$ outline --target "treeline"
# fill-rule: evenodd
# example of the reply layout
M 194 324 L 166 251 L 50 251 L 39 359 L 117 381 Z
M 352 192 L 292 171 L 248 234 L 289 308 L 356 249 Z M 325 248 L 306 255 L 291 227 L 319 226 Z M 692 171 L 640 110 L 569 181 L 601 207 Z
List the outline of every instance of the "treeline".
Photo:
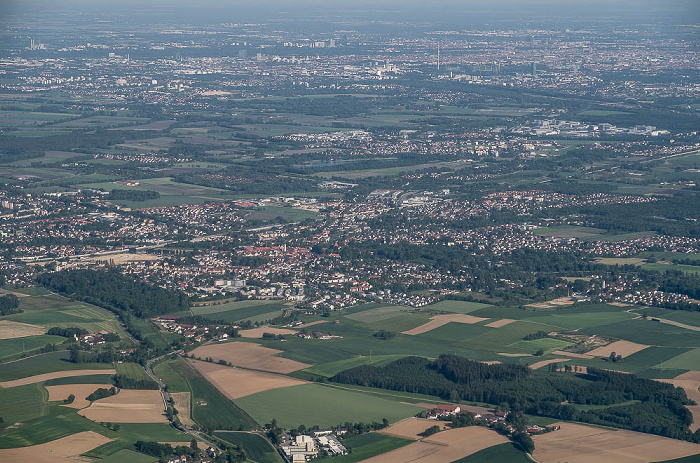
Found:
M 160 198 L 160 194 L 156 191 L 148 190 L 138 190 L 116 189 L 112 189 L 109 194 L 105 196 L 106 199 L 113 200 L 126 200 L 139 202 L 143 201 L 156 199 Z
M 117 390 L 114 386 L 110 388 L 99 388 L 92 393 L 86 397 L 86 400 L 93 401 L 108 397 L 113 396 L 117 394 Z
M 134 315 L 140 318 L 152 317 L 170 312 L 187 310 L 190 306 L 190 300 L 184 293 L 155 287 L 123 275 L 113 270 L 104 271 L 80 269 L 76 270 L 64 270 L 59 272 L 42 274 L 37 277 L 38 283 L 55 292 L 116 311 Z
M 522 365 L 512 364 L 488 365 L 453 355 L 442 355 L 434 361 L 416 357 L 406 357 L 382 367 L 362 366 L 343 371 L 329 379 L 335 382 L 437 396 L 454 402 L 459 400 L 497 404 L 505 403 L 514 411 L 566 420 L 599 424 L 700 442 L 700 431 L 693 434 L 688 429 L 693 417 L 684 405 L 690 403 L 684 391 L 671 385 L 626 374 L 590 368 L 587 375 L 540 371 L 534 372 Z M 609 405 L 613 407 L 584 411 L 575 405 Z M 640 402 L 629 405 L 619 405 L 632 400 Z
M 69 338 L 74 338 L 77 336 L 88 334 L 87 330 L 79 327 L 69 327 L 65 328 L 57 327 L 53 327 L 48 330 L 46 334 L 49 335 L 59 336 Z
M 7 294 L 0 297 L 0 316 L 8 315 L 22 312 L 18 309 L 19 305 L 19 299 L 16 295 L 12 294 Z
M 169 444 L 163 444 L 152 441 L 142 441 L 140 440 L 136 442 L 135 446 L 138 452 L 158 458 L 162 461 L 166 461 L 169 457 L 185 455 L 188 460 L 193 460 L 199 457 L 201 450 L 198 449 L 196 440 L 188 446 L 184 445 L 173 447 Z
M 158 384 L 154 381 L 149 379 L 136 379 L 124 375 L 118 374 L 113 376 L 112 377 L 112 381 L 118 388 L 123 389 L 139 389 L 154 390 L 158 390 L 159 388 Z

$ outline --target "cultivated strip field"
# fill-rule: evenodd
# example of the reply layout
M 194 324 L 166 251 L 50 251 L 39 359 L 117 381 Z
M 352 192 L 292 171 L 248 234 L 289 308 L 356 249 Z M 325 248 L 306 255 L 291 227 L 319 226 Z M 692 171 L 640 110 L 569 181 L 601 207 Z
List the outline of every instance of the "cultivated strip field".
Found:
M 465 314 L 451 314 L 447 315 L 439 315 L 431 317 L 431 321 L 410 330 L 402 332 L 403 334 L 412 335 L 416 335 L 428 332 L 435 329 L 452 322 L 468 324 L 474 324 L 488 319 L 486 318 L 477 317 Z
M 202 346 L 192 351 L 195 356 L 203 358 L 210 357 L 216 361 L 222 360 L 233 365 L 253 369 L 278 373 L 289 373 L 312 366 L 308 364 L 276 356 L 283 351 L 264 347 L 258 344 L 247 342 L 230 342 L 228 343 Z
M 10 381 L 0 382 L 0 387 L 7 388 L 46 381 L 52 379 L 69 377 L 93 375 L 100 374 L 108 374 L 112 375 L 116 374 L 116 370 L 112 369 L 88 369 L 84 370 L 76 370 L 60 371 L 32 376 Z
M 568 352 L 566 351 L 556 350 L 551 352 L 552 355 L 562 355 L 574 358 L 587 359 L 592 359 L 595 357 L 589 354 L 583 354 Z
M 627 357 L 648 347 L 649 346 L 628 341 L 616 341 L 606 346 L 600 347 L 587 353 L 589 355 L 601 357 L 608 357 L 613 352 L 624 357 Z
M 443 431 L 421 441 L 415 442 L 404 447 L 364 460 L 367 463 L 393 463 L 400 462 L 423 463 L 450 463 L 492 446 L 508 442 L 507 438 L 487 428 L 475 426 Z
M 93 431 L 85 431 L 53 441 L 38 445 L 12 449 L 4 449 L 0 450 L 0 460 L 4 463 L 46 462 L 59 463 L 85 461 L 80 455 L 92 449 L 107 443 L 112 440 Z
M 264 333 L 269 333 L 277 335 L 294 335 L 298 333 L 293 330 L 283 328 L 267 327 L 258 328 L 243 330 L 239 331 L 240 336 L 244 338 L 250 338 L 257 339 L 262 338 Z
M 380 433 L 408 439 L 416 440 L 421 439 L 420 433 L 433 426 L 438 425 L 442 430 L 446 428 L 448 422 L 411 417 L 393 424 L 387 428 L 380 430 Z
M 42 327 L 35 325 L 7 320 L 0 320 L 0 340 L 5 339 L 12 339 L 45 334 L 46 330 Z
M 234 368 L 202 361 L 188 360 L 192 365 L 210 382 L 220 391 L 226 396 L 231 399 L 235 399 L 264 391 L 303 384 L 307 382 L 290 377 Z
M 173 398 L 175 407 L 178 412 L 178 417 L 181 423 L 186 426 L 194 426 L 195 422 L 192 420 L 190 410 L 191 401 L 190 392 L 177 392 L 175 393 L 170 393 L 170 397 Z
M 569 463 L 644 463 L 652 461 L 662 461 L 700 454 L 700 445 L 663 437 L 647 434 L 621 430 L 610 430 L 570 423 L 556 423 L 561 426 L 560 430 L 534 437 L 536 449 L 533 455 L 536 460 L 542 463 L 555 463 L 565 461 Z
M 167 418 L 164 413 L 164 404 L 160 391 L 150 390 L 133 390 L 121 389 L 117 395 L 94 401 L 90 407 L 80 410 L 78 413 L 93 421 L 102 422 L 127 423 L 168 423 Z
M 99 388 L 105 388 L 109 389 L 113 385 L 109 384 L 66 384 L 68 385 L 45 386 L 45 387 L 49 393 L 49 401 L 61 401 L 67 398 L 71 394 L 75 395 L 75 400 L 70 404 L 65 405 L 72 408 L 81 409 L 90 405 L 90 401 L 86 400 L 87 395 L 88 396 Z

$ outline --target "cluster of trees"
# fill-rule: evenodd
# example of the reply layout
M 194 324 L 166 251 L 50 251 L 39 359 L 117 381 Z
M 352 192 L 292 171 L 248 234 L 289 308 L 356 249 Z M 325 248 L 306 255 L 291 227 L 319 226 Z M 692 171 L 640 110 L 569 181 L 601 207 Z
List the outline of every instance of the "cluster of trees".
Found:
M 394 338 L 396 335 L 396 333 L 388 330 L 381 329 L 373 334 L 374 337 L 384 340 L 388 340 Z
M 112 363 L 121 359 L 121 355 L 110 349 L 101 350 L 96 352 L 82 350 L 76 345 L 74 344 L 69 347 L 69 361 L 72 363 Z
M 115 270 L 102 271 L 98 270 L 76 269 L 78 270 L 64 270 L 59 272 L 42 274 L 37 277 L 38 282 L 42 285 L 53 291 L 113 310 L 120 314 L 122 312 L 142 318 L 152 317 L 170 312 L 187 310 L 190 306 L 190 301 L 187 295 L 181 292 L 159 288 L 123 275 Z
M 74 338 L 77 336 L 88 334 L 88 331 L 82 328 L 78 327 L 69 327 L 65 328 L 57 327 L 53 327 L 48 330 L 46 334 L 49 335 L 60 336 L 68 338 Z
M 451 401 L 461 400 L 496 404 L 505 403 L 513 410 L 531 414 L 618 427 L 700 442 L 700 431 L 693 434 L 687 429 L 693 418 L 685 406 L 690 403 L 684 391 L 669 384 L 639 378 L 633 375 L 589 368 L 586 375 L 539 371 L 534 372 L 524 366 L 515 364 L 488 365 L 453 355 L 441 355 L 435 360 L 413 357 L 406 357 L 382 367 L 364 365 L 338 373 L 329 380 L 336 382 L 438 396 Z M 586 411 L 576 405 L 615 405 L 615 407 L 596 409 Z M 619 405 L 632 400 L 640 401 L 630 405 Z
M 105 196 L 106 199 L 113 200 L 126 200 L 139 202 L 148 200 L 152 200 L 160 198 L 160 194 L 156 191 L 150 190 L 141 190 L 119 189 L 112 189 L 109 194 Z
M 108 397 L 113 396 L 117 394 L 117 390 L 114 386 L 110 388 L 99 388 L 92 393 L 86 397 L 86 400 L 93 401 Z
M 70 394 L 67 398 L 63 400 L 63 404 L 72 404 L 75 400 L 75 396 L 74 394 Z
M 548 337 L 548 333 L 544 331 L 540 330 L 535 333 L 532 333 L 527 335 L 523 337 L 523 340 L 527 341 L 540 339 Z
M 112 376 L 112 381 L 118 388 L 123 389 L 135 389 L 158 390 L 159 388 L 158 384 L 154 381 L 150 379 L 137 379 L 126 376 L 121 374 L 116 375 Z
M 197 442 L 194 438 L 189 446 L 181 446 L 173 447 L 169 444 L 163 444 L 153 441 L 137 441 L 135 445 L 137 451 L 163 460 L 167 459 L 168 457 L 184 455 L 193 460 L 198 458 L 202 452 L 198 447 Z
M 19 305 L 19 299 L 16 295 L 12 294 L 7 294 L 0 297 L 0 316 L 8 315 L 22 312 L 18 309 Z

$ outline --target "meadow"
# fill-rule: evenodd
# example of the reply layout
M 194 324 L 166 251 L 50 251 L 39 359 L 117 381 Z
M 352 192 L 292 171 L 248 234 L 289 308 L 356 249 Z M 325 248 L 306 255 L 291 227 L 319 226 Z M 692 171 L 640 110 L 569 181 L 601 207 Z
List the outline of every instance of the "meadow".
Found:
M 352 463 L 362 461 L 371 457 L 391 451 L 409 444 L 413 441 L 401 438 L 378 433 L 376 432 L 371 432 L 348 438 L 343 440 L 342 444 L 352 451 L 349 455 L 339 456 L 332 458 L 333 463 Z
M 315 425 L 327 427 L 347 422 L 372 421 L 380 421 L 386 417 L 391 423 L 420 412 L 421 408 L 355 392 L 316 384 L 307 384 L 262 392 L 238 399 L 237 404 L 261 424 L 270 423 L 272 419 L 276 419 L 280 426 L 289 428 L 304 424 L 308 427 Z
M 246 454 L 247 458 L 258 463 L 283 463 L 283 460 L 269 441 L 260 435 L 253 433 L 229 431 L 219 431 L 214 433 L 215 436 L 229 443 L 241 446 Z
M 68 362 L 68 351 L 57 351 L 33 356 L 25 359 L 9 362 L 1 364 L 0 371 L 0 381 L 9 381 L 45 373 L 68 370 L 99 369 L 112 369 L 113 365 L 109 363 L 82 363 L 80 364 Z

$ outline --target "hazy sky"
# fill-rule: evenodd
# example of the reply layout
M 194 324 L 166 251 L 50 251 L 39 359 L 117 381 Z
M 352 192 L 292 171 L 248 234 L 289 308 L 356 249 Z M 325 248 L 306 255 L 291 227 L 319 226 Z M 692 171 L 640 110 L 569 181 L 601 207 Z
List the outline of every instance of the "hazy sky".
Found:
M 110 11 L 149 10 L 161 13 L 172 13 L 177 16 L 176 11 L 186 9 L 204 12 L 219 11 L 231 15 L 260 19 L 266 16 L 275 16 L 283 12 L 297 17 L 314 16 L 328 12 L 350 11 L 370 15 L 374 12 L 380 12 L 382 16 L 395 12 L 398 16 L 420 19 L 422 14 L 427 14 L 426 20 L 450 20 L 452 15 L 486 14 L 511 18 L 523 13 L 529 16 L 550 18 L 555 17 L 576 18 L 615 17 L 620 19 L 645 17 L 652 21 L 670 17 L 691 24 L 700 24 L 700 0 L 406 0 L 400 1 L 390 0 L 222 0 L 0 0 L 0 14 L 6 22 L 14 14 L 62 10 L 68 11 L 76 9 L 83 12 Z M 221 17 L 221 21 L 229 21 L 228 17 Z

